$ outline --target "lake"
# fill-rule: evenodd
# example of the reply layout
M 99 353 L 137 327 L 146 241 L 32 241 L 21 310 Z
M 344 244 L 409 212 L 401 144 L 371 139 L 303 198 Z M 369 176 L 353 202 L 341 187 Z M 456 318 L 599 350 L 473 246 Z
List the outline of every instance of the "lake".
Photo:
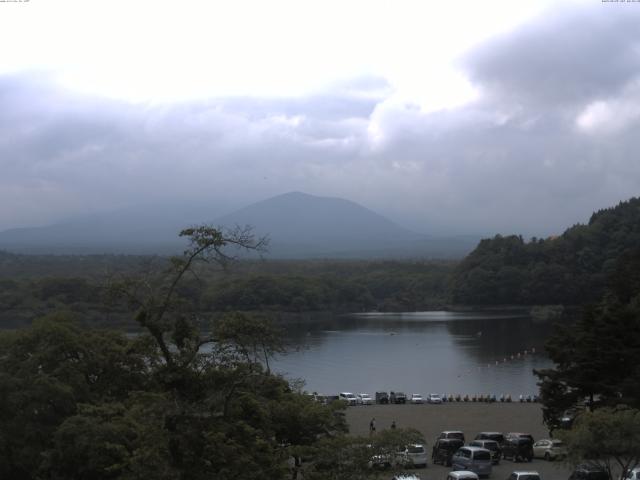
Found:
M 550 367 L 553 363 L 545 356 L 543 348 L 544 342 L 552 330 L 551 323 L 535 321 L 525 313 L 511 312 L 467 312 L 434 311 L 409 313 L 372 313 L 333 317 L 325 321 L 296 324 L 288 329 L 288 340 L 296 349 L 275 359 L 271 368 L 290 379 L 305 378 L 307 390 L 325 394 L 336 394 L 340 391 L 361 392 L 389 391 L 393 390 L 408 393 L 499 394 L 510 394 L 514 397 L 537 393 L 536 379 L 531 370 Z

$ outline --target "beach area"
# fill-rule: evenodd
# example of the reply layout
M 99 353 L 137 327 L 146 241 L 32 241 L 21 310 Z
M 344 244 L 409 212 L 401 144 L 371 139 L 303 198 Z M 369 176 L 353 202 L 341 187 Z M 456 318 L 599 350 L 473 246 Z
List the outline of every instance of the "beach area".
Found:
M 481 431 L 514 432 L 530 433 L 536 440 L 548 437 L 548 431 L 542 421 L 542 406 L 538 403 L 500 403 L 449 402 L 441 404 L 400 404 L 347 407 L 346 418 L 352 435 L 369 435 L 369 423 L 374 417 L 377 431 L 389 428 L 394 420 L 398 428 L 415 428 L 425 436 L 426 448 L 429 453 L 439 433 L 446 430 L 462 430 L 468 443 Z M 494 467 L 490 478 L 507 479 L 511 472 L 518 470 L 534 470 L 540 473 L 542 480 L 567 480 L 572 470 L 561 462 L 550 462 L 540 459 L 535 459 L 530 463 L 516 463 L 506 460 L 501 460 L 500 464 Z M 426 469 L 414 469 L 422 480 L 445 479 L 450 468 L 430 463 Z

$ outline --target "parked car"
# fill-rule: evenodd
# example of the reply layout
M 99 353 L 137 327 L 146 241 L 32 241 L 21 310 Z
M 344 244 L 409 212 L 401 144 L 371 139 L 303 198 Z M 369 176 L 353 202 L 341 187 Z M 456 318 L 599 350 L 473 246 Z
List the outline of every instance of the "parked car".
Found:
M 464 434 L 462 431 L 444 431 L 439 434 L 438 439 L 449 438 L 456 438 L 462 440 L 464 443 L 465 439 Z
M 347 401 L 348 405 L 352 406 L 357 405 L 357 397 L 352 393 L 346 392 L 342 392 L 338 394 L 339 400 Z
M 474 440 L 469 443 L 469 446 L 474 446 L 487 449 L 491 452 L 492 461 L 494 465 L 498 465 L 502 454 L 502 450 L 499 444 L 494 440 Z
M 439 404 L 443 403 L 443 396 L 442 398 L 439 394 L 435 394 L 431 393 L 433 394 L 429 394 L 428 399 L 428 403 L 433 404 Z
M 507 436 L 502 446 L 502 456 L 506 459 L 510 459 L 514 462 L 525 461 L 531 461 L 533 458 L 533 453 L 532 442 L 529 438 L 521 437 Z
M 620 477 L 620 480 L 640 480 L 640 467 L 636 467 L 627 473 L 627 475 L 623 477 L 625 478 Z
M 396 392 L 392 391 L 391 390 L 389 399 L 390 403 L 399 404 L 403 403 L 402 404 L 406 403 L 407 397 L 406 399 L 406 395 L 402 392 Z
M 378 470 L 385 470 L 391 468 L 393 463 L 391 455 L 387 453 L 380 453 L 372 456 L 369 462 L 369 467 Z
M 475 440 L 493 440 L 497 442 L 500 446 L 504 443 L 505 437 L 503 433 L 499 432 L 481 432 L 476 435 Z
M 427 467 L 427 453 L 423 444 L 411 444 L 399 449 L 396 456 L 396 461 L 402 465 L 409 467 Z
M 475 473 L 470 471 L 451 471 L 446 478 L 446 480 L 479 480 L 479 476 Z
M 540 474 L 536 471 L 515 471 L 510 474 L 507 480 L 541 480 Z
M 466 446 L 459 449 L 452 458 L 452 470 L 467 470 L 472 471 L 481 476 L 490 476 L 492 469 L 491 451 L 477 447 Z
M 412 404 L 420 404 L 424 403 L 423 399 L 421 394 L 417 394 L 415 393 L 411 395 L 410 402 Z
M 505 436 L 506 438 L 511 437 L 521 438 L 525 438 L 529 439 L 533 444 L 535 440 L 532 435 L 528 433 L 508 432 Z
M 377 392 L 376 391 L 375 396 L 376 403 L 381 404 L 388 404 L 389 402 L 389 396 L 387 392 Z
M 437 439 L 432 449 L 432 462 L 435 464 L 440 464 L 448 466 L 451 466 L 451 460 L 453 456 L 458 449 L 464 446 L 464 441 L 457 438 L 444 438 L 440 439 Z
M 597 465 L 593 464 L 582 464 L 577 466 L 570 476 L 568 480 L 608 480 L 609 477 L 606 471 L 601 467 Z
M 372 398 L 369 394 L 365 393 L 360 393 L 356 396 L 357 402 L 358 404 L 363 405 L 371 405 L 373 404 L 373 400 Z
M 420 476 L 416 474 L 410 474 L 402 473 L 404 474 L 400 474 L 393 477 L 392 480 L 421 480 Z
M 574 420 L 574 415 L 570 412 L 566 411 L 560 418 L 560 428 L 565 429 L 569 429 L 572 427 Z
M 533 450 L 534 458 L 543 458 L 548 461 L 566 457 L 567 455 L 567 450 L 564 444 L 561 440 L 553 439 L 541 439 L 533 444 Z

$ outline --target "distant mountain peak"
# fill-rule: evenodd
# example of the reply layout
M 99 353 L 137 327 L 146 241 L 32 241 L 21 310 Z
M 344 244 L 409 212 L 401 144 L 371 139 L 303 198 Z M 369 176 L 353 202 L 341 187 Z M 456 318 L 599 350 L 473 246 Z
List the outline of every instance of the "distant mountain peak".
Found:
M 465 242 L 458 245 L 424 236 L 404 228 L 381 215 L 353 201 L 336 197 L 324 197 L 297 191 L 291 191 L 265 199 L 214 220 L 213 224 L 225 227 L 251 225 L 258 236 L 266 235 L 270 237 L 269 256 L 277 258 L 386 258 L 397 258 L 419 256 L 448 256 L 466 254 L 474 245 Z M 182 241 L 175 236 L 179 226 L 166 219 L 137 214 L 125 222 L 121 221 L 121 215 L 79 219 L 70 225 L 57 224 L 45 227 L 0 232 L 0 247 L 19 252 L 124 252 L 175 253 L 182 248 Z M 193 221 L 183 218 L 183 223 Z

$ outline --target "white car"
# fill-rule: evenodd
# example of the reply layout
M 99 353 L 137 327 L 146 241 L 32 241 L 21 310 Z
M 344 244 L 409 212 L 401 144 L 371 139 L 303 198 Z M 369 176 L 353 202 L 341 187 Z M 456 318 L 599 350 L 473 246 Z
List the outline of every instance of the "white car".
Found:
M 446 480 L 479 480 L 479 476 L 475 473 L 470 471 L 451 471 L 447 476 Z
M 415 467 L 422 466 L 426 468 L 428 456 L 424 445 L 418 444 L 407 445 L 404 449 L 401 448 L 398 452 L 396 457 L 398 462 L 408 467 L 412 466 Z
M 361 405 L 371 405 L 373 404 L 373 400 L 371 396 L 369 394 L 365 393 L 359 393 L 356 398 L 357 398 L 357 403 Z
M 507 480 L 541 480 L 540 474 L 536 471 L 513 471 Z
M 422 395 L 420 394 L 415 393 L 411 395 L 410 402 L 412 404 L 420 404 L 424 403 L 423 400 Z
M 441 404 L 442 402 L 442 397 L 438 394 L 430 394 L 428 398 L 428 403 L 435 404 Z
M 533 445 L 533 454 L 534 458 L 543 458 L 548 461 L 566 457 L 567 455 L 567 449 L 562 441 L 555 439 L 542 439 L 537 441 Z
M 339 400 L 342 400 L 347 402 L 349 406 L 356 405 L 357 405 L 357 398 L 353 393 L 345 392 L 340 392 L 338 398 L 339 396 Z

